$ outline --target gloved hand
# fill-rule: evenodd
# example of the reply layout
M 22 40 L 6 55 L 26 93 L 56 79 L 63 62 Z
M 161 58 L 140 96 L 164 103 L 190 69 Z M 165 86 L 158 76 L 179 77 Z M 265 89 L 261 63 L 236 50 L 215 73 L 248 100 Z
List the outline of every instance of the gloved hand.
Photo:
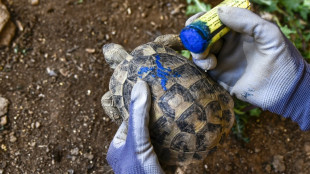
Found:
M 306 130 L 310 128 L 310 66 L 306 63 L 301 55 L 293 45 L 282 33 L 276 25 L 261 18 L 249 10 L 232 7 L 220 7 L 218 10 L 219 17 L 224 24 L 233 30 L 224 37 L 222 47 L 217 54 L 217 66 L 213 66 L 216 62 L 212 61 L 215 57 L 212 53 L 207 56 L 202 54 L 198 55 L 193 54 L 193 59 L 195 64 L 203 69 L 208 70 L 213 67 L 216 68 L 208 72 L 216 81 L 233 95 L 242 100 L 270 111 L 292 119 L 300 125 L 301 129 Z
M 134 86 L 131 93 L 130 114 L 128 124 L 124 121 L 119 128 L 113 140 L 110 145 L 107 156 L 107 160 L 109 164 L 113 169 L 116 174 L 158 174 L 163 172 L 157 158 L 150 141 L 149 130 L 148 132 L 149 114 L 150 106 L 151 102 L 150 93 L 147 83 L 143 81 L 138 81 Z

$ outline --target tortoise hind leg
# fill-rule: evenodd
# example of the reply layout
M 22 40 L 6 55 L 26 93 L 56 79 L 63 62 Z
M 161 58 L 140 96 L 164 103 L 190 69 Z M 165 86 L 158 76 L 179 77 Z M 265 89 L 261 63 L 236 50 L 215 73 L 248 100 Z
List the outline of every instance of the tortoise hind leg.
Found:
M 112 94 L 111 91 L 108 91 L 102 96 L 101 101 L 102 106 L 105 112 L 109 117 L 112 120 L 119 125 L 122 123 L 122 118 L 120 113 L 117 107 L 116 107 L 112 98 Z
M 202 174 L 206 173 L 206 167 L 205 169 L 203 161 L 200 161 L 195 163 L 183 165 L 175 165 L 171 166 L 163 164 L 161 164 L 163 169 L 164 170 L 166 174 Z
M 202 161 L 197 163 L 191 164 L 190 164 L 182 166 L 178 166 L 175 172 L 175 174 L 202 174 L 206 173 L 203 162 Z
M 180 35 L 174 34 L 165 34 L 167 35 L 162 35 L 157 37 L 154 41 L 156 43 L 158 43 L 164 46 L 169 47 L 175 50 L 180 51 L 185 49 L 183 45 L 179 36 Z

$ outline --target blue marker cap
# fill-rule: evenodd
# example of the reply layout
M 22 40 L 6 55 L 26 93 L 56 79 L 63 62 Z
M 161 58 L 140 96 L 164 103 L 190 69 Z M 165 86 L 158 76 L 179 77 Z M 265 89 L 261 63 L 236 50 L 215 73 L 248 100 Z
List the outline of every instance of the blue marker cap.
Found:
M 210 35 L 209 28 L 203 23 L 199 21 L 200 22 L 196 22 L 183 28 L 180 34 L 180 38 L 185 48 L 194 53 L 203 53 L 207 48 L 211 40 Z

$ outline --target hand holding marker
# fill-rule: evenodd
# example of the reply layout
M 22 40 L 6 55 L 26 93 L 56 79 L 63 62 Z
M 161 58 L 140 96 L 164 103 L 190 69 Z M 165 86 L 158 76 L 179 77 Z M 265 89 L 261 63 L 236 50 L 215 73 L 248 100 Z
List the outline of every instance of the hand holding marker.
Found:
M 187 47 L 192 53 L 194 63 L 203 70 L 211 70 L 207 73 L 230 93 L 239 99 L 245 101 L 261 108 L 283 116 L 297 122 L 302 130 L 310 130 L 310 92 L 309 88 L 310 74 L 310 65 L 305 60 L 296 48 L 282 32 L 278 26 L 273 23 L 263 19 L 259 16 L 245 8 L 238 8 L 226 5 L 213 12 L 217 14 L 223 23 L 234 31 L 229 34 L 225 35 L 223 42 L 216 42 L 209 52 L 207 48 L 222 36 L 224 29 L 212 28 L 210 22 L 203 20 L 202 14 L 197 14 L 186 21 L 187 26 L 182 31 L 180 35 L 183 45 Z M 198 25 L 199 21 L 206 24 L 207 25 Z M 228 0 L 223 2 L 236 2 L 238 1 Z M 203 16 L 208 16 L 209 12 Z M 216 35 L 221 32 L 221 35 Z M 216 56 L 211 53 L 216 53 Z
M 199 54 L 204 52 L 214 43 L 227 33 L 230 29 L 228 28 L 221 22 L 217 13 L 218 7 L 225 6 L 230 6 L 242 8 L 250 9 L 250 5 L 249 0 L 225 0 L 217 6 L 212 9 L 194 21 L 189 25 L 182 29 L 180 36 L 182 42 L 186 49 L 187 49 L 193 53 Z

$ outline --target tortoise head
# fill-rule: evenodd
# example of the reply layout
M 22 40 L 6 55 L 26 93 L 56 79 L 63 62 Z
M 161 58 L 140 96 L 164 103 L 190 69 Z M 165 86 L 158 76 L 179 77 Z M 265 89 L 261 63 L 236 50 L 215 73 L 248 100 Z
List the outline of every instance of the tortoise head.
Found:
M 113 69 L 115 69 L 123 60 L 128 59 L 128 60 L 132 58 L 132 57 L 121 45 L 112 43 L 108 43 L 110 44 L 105 44 L 102 49 L 103 51 L 104 56 L 106 61 L 110 66 Z

